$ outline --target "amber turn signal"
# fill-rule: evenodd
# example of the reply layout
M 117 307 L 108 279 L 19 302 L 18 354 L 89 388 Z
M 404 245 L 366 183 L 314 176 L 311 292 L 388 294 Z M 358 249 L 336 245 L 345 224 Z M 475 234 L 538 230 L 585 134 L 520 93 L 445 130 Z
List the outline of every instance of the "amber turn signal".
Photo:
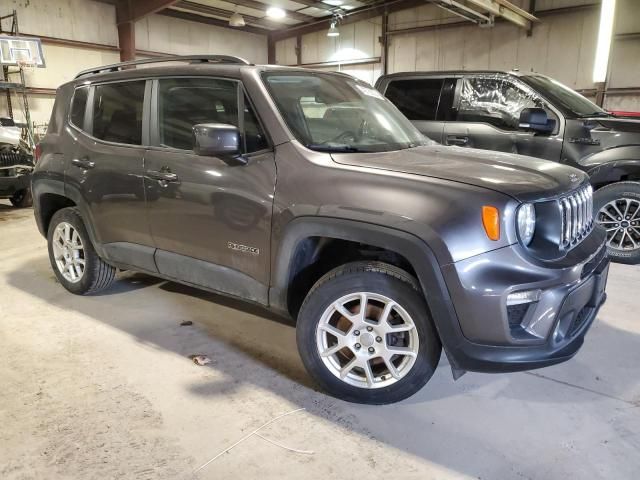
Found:
M 482 207 L 482 219 L 484 228 L 487 235 L 489 239 L 495 241 L 499 240 L 500 236 L 500 216 L 499 212 L 497 208 L 492 206 L 486 206 L 486 205 Z

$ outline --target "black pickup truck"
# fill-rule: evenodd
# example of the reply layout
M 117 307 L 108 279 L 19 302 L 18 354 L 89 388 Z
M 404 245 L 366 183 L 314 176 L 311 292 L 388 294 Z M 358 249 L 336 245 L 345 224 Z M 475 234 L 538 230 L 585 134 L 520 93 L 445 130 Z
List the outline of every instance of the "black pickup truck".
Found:
M 546 76 L 531 73 L 488 71 L 448 71 L 444 72 L 407 72 L 381 76 L 375 87 L 395 104 L 423 134 L 442 144 L 515 153 L 550 160 L 579 168 L 587 173 L 594 189 L 596 221 L 606 227 L 608 252 L 614 262 L 636 264 L 640 262 L 640 121 L 616 116 L 604 110 L 573 90 Z

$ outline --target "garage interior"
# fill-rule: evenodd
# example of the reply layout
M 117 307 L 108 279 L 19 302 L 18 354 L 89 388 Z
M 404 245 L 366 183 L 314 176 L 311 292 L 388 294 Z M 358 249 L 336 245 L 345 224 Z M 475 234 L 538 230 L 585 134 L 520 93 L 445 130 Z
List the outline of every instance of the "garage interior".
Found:
M 263 308 L 132 271 L 118 272 L 117 283 L 104 293 L 87 296 L 70 295 L 58 284 L 49 264 L 47 244 L 36 228 L 32 209 L 14 209 L 7 199 L 0 204 L 0 479 L 107 478 L 315 478 L 488 479 L 637 479 L 640 468 L 640 325 L 638 319 L 640 272 L 638 265 L 611 264 L 606 300 L 578 355 L 568 362 L 535 371 L 495 375 L 469 372 L 454 382 L 445 353 L 428 386 L 399 404 L 380 406 L 351 404 L 322 393 L 306 373 L 296 349 L 295 325 Z M 536 72 L 556 79 L 608 111 L 632 115 L 640 110 L 640 1 L 617 0 L 609 53 L 604 62 L 604 74 L 595 75 L 602 2 L 593 0 L 241 0 L 5 0 L 0 4 L 1 34 L 41 39 L 44 67 L 22 66 L 23 86 L 9 88 L 10 78 L 0 80 L 0 114 L 27 126 L 27 142 L 35 143 L 46 133 L 58 87 L 86 69 L 130 60 L 161 58 L 170 55 L 218 54 L 239 56 L 254 64 L 274 64 L 348 74 L 373 85 L 380 76 L 399 72 L 473 70 Z

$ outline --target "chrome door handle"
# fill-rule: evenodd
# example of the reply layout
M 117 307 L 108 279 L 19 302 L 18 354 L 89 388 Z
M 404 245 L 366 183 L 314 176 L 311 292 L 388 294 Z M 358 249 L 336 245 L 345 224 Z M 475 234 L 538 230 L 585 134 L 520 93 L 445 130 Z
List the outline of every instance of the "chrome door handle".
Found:
M 87 169 L 91 169 L 95 167 L 95 163 L 85 158 L 86 159 L 73 159 L 71 160 L 71 164 L 79 168 Z

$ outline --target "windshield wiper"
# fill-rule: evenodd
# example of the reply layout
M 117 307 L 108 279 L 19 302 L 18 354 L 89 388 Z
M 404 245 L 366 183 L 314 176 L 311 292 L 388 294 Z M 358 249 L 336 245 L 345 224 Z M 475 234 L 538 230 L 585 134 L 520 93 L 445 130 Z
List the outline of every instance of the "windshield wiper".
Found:
M 318 151 L 328 152 L 349 153 L 361 152 L 364 151 L 354 146 L 348 145 L 337 145 L 315 144 L 306 144 L 307 148 Z

